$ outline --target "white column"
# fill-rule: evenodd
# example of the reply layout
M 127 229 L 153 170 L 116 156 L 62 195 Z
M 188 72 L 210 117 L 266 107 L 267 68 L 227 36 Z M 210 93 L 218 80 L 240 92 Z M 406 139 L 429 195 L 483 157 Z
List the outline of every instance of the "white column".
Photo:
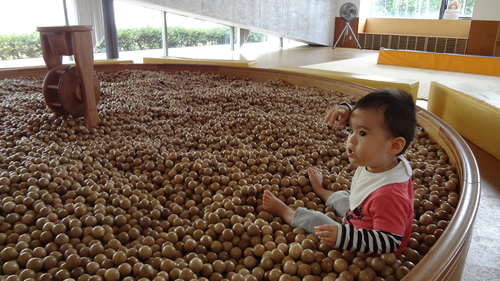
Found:
M 167 13 L 166 11 L 162 11 L 163 18 L 162 31 L 162 44 L 163 52 L 164 56 L 168 56 L 168 39 L 167 20 Z

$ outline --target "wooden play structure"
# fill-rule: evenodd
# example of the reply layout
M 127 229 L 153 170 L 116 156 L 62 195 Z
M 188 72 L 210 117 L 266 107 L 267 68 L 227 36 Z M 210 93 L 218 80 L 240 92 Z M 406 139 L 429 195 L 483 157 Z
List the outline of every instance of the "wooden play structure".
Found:
M 84 124 L 87 128 L 91 128 L 99 124 L 100 120 L 97 110 L 97 104 L 100 98 L 100 89 L 99 82 L 93 71 L 94 64 L 93 59 L 93 52 L 91 34 L 92 26 L 56 26 L 54 27 L 38 27 L 36 31 L 40 32 L 43 57 L 48 70 L 44 80 L 43 93 L 45 99 L 48 106 L 57 116 L 64 115 L 71 115 L 77 117 L 84 117 Z M 62 64 L 62 55 L 70 56 L 73 55 L 76 63 L 75 66 Z

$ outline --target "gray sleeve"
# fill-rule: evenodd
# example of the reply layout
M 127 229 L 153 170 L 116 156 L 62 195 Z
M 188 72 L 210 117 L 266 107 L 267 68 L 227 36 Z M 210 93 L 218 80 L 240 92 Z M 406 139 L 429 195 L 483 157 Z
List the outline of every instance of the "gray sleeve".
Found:
M 315 233 L 314 228 L 316 226 L 328 224 L 331 225 L 341 225 L 321 212 L 309 210 L 305 208 L 300 207 L 296 209 L 295 214 L 293 218 L 291 223 L 292 227 L 299 227 L 303 228 L 306 232 L 311 233 Z
M 345 215 L 349 210 L 349 200 L 350 194 L 348 191 L 344 190 L 340 190 L 340 191 L 335 192 L 326 200 L 325 205 L 325 206 L 334 208 L 336 212 L 337 215 L 343 218 Z

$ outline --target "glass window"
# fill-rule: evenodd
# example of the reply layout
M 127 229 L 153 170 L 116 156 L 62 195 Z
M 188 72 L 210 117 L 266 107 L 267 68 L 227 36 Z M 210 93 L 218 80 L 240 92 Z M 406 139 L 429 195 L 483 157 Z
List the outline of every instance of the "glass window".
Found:
M 461 0 L 456 2 L 458 2 L 458 8 L 460 11 L 460 16 L 463 17 L 471 17 L 473 12 L 474 2 L 474 0 Z
M 441 7 L 451 6 L 454 1 L 448 0 L 373 0 L 372 11 L 371 17 L 384 18 L 392 17 L 393 18 L 410 18 L 433 19 L 438 19 L 440 14 Z M 458 5 L 458 9 L 460 12 L 460 17 L 471 17 L 475 0 L 457 0 Z
M 35 0 L 19 0 L 15 1 L 0 1 L 0 34 L 16 34 L 36 32 L 36 27 L 41 26 L 53 26 L 64 25 L 65 23 L 63 4 L 62 0 L 47 0 L 43 1 Z
M 30 65 L 44 65 L 41 51 L 40 34 L 36 31 L 38 26 L 57 26 L 65 24 L 65 18 L 62 0 L 47 0 L 43 1 L 35 0 L 19 0 L 15 1 L 0 1 L 0 68 Z

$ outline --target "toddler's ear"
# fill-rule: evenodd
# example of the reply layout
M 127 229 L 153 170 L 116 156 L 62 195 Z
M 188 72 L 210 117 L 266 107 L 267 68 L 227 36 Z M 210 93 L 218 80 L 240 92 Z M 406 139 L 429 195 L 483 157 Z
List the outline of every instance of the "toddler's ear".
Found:
M 389 150 L 389 153 L 397 155 L 398 154 L 402 151 L 405 146 L 406 142 L 406 140 L 402 137 L 392 138 L 391 146 Z

